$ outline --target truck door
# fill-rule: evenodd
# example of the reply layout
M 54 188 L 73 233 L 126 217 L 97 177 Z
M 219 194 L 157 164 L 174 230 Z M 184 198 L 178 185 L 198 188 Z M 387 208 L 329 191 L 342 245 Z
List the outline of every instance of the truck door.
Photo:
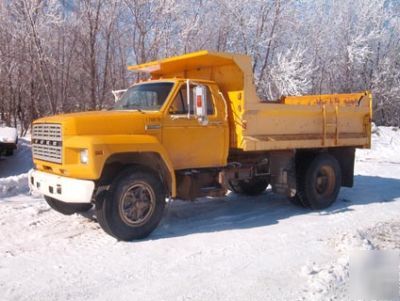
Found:
M 220 101 L 219 96 L 216 92 L 217 88 L 213 86 L 205 86 L 207 94 L 207 123 L 201 123 L 194 114 L 193 98 L 192 91 L 195 85 L 190 85 L 189 97 L 190 101 L 187 100 L 187 84 L 182 84 L 179 88 L 169 105 L 164 117 L 162 138 L 163 144 L 167 151 L 173 164 L 175 169 L 180 169 L 223 166 L 226 165 L 229 141 L 228 134 L 227 120 L 225 120 L 225 105 Z

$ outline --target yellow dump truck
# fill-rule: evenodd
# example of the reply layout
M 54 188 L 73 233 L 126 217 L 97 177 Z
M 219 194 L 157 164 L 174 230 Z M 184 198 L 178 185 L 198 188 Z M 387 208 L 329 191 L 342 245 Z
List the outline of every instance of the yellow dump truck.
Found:
M 32 190 L 41 193 L 52 208 L 64 214 L 70 214 L 95 208 L 97 218 L 102 228 L 111 235 L 122 240 L 140 239 L 150 234 L 162 219 L 166 198 L 190 200 L 204 196 L 224 196 L 228 189 L 235 193 L 247 195 L 262 194 L 269 184 L 274 192 L 287 195 L 294 204 L 315 209 L 327 208 L 335 201 L 341 186 L 352 187 L 355 148 L 369 148 L 371 143 L 371 94 L 367 92 L 348 94 L 289 96 L 276 101 L 259 100 L 253 81 L 251 58 L 244 55 L 201 51 L 130 67 L 132 71 L 149 73 L 151 79 L 131 85 L 110 111 L 76 113 L 47 117 L 34 121 L 32 128 L 32 150 L 35 169 L 30 172 L 29 183 Z

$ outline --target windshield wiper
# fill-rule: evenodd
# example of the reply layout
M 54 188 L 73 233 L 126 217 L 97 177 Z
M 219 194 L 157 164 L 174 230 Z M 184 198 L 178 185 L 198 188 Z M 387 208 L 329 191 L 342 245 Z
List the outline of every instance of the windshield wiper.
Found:
M 135 110 L 142 113 L 146 113 L 140 108 L 130 108 L 130 106 L 128 105 L 122 105 L 121 107 L 117 108 L 113 107 L 108 110 Z

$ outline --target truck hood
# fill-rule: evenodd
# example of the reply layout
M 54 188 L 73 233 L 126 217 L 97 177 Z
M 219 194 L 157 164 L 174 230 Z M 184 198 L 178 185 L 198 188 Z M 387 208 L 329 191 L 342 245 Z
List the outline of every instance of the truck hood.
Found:
M 57 123 L 62 125 L 63 131 L 63 135 L 88 135 L 139 134 L 145 133 L 145 126 L 148 124 L 161 124 L 161 112 L 117 111 L 94 111 L 92 112 L 88 112 L 64 114 L 47 117 L 42 118 L 34 121 L 34 124 L 43 123 Z

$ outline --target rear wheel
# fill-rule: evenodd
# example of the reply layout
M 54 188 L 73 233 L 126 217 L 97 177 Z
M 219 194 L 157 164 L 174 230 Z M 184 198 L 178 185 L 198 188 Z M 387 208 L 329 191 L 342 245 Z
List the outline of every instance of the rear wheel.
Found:
M 104 231 L 118 239 L 127 241 L 131 240 L 144 238 L 150 234 L 158 225 L 162 217 L 165 205 L 165 195 L 164 188 L 159 178 L 154 174 L 146 170 L 140 170 L 131 168 L 122 172 L 119 177 L 115 180 L 105 198 L 96 202 L 96 208 L 97 218 Z
M 323 209 L 329 207 L 337 198 L 341 185 L 341 172 L 339 164 L 335 158 L 328 154 L 321 154 L 309 161 L 309 164 L 302 166 L 297 170 L 298 174 L 297 181 L 297 193 L 295 197 L 291 199 L 292 202 L 306 207 L 310 207 L 313 209 Z
M 252 196 L 258 195 L 264 192 L 268 186 L 269 184 L 267 179 L 259 177 L 255 177 L 257 178 L 252 178 L 248 180 L 233 180 L 229 181 L 229 190 L 230 190 L 238 194 L 242 194 Z
M 84 212 L 88 211 L 92 208 L 92 204 L 84 203 L 66 203 L 47 196 L 44 197 L 50 207 L 60 213 L 66 215 L 71 215 L 75 213 Z

